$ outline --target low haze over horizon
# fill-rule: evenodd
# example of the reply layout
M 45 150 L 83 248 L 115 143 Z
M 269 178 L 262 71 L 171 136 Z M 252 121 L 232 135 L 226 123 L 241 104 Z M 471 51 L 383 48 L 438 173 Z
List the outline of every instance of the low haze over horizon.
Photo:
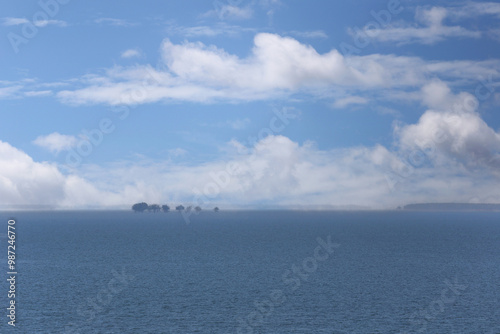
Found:
M 2 64 L 0 87 L 0 208 L 41 207 L 60 209 L 127 208 L 137 202 L 199 205 L 204 208 L 321 208 L 356 206 L 375 209 L 393 208 L 412 203 L 500 203 L 498 186 L 500 179 L 500 3 L 476 1 L 329 1 L 291 2 L 276 0 L 197 1 L 91 2 L 46 0 L 0 3 L 0 57 Z

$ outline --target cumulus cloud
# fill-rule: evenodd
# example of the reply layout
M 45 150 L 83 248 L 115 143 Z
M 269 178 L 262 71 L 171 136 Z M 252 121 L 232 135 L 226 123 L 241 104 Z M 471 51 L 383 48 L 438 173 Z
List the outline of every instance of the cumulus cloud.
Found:
M 0 195 L 2 208 L 17 207 L 21 206 L 25 208 L 43 206 L 61 208 L 116 207 L 137 199 L 137 193 L 125 189 L 121 192 L 110 192 L 103 187 L 99 187 L 77 175 L 64 175 L 55 164 L 44 162 L 37 162 L 25 153 L 5 142 L 0 141 Z M 148 192 L 137 192 L 142 195 Z M 98 181 L 94 182 L 99 185 Z
M 4 142 L 0 141 L 0 197 L 3 205 L 52 205 L 64 198 L 64 178 L 57 168 L 54 164 L 34 162 L 28 155 L 21 151 Z
M 293 39 L 270 34 L 258 34 L 255 38 L 255 45 L 252 56 L 246 59 L 241 59 L 213 46 L 208 47 L 200 43 L 173 44 L 170 40 L 163 41 L 162 56 L 166 69 L 161 71 L 150 67 L 139 67 L 125 70 L 116 68 L 107 72 L 108 76 L 101 78 L 101 86 L 94 85 L 80 90 L 59 92 L 59 96 L 63 101 L 77 103 L 87 102 L 117 104 L 123 103 L 123 96 L 135 94 L 135 103 L 141 103 L 172 99 L 198 101 L 207 101 L 221 99 L 252 100 L 278 96 L 284 91 L 317 86 L 322 86 L 341 82 L 353 84 L 363 80 L 366 75 L 344 65 L 342 56 L 335 50 L 323 55 L 318 54 L 312 47 L 304 45 Z
M 447 84 L 439 80 L 435 80 L 428 83 L 422 87 L 422 101 L 424 105 L 435 110 L 443 110 L 452 111 L 457 108 L 461 108 L 460 112 L 466 108 L 474 111 L 478 104 L 477 98 L 468 93 L 464 92 L 454 95 Z
M 395 130 L 395 151 L 380 145 L 327 150 L 318 149 L 314 142 L 298 143 L 285 136 L 270 135 L 249 146 L 234 140 L 228 143 L 225 155 L 215 160 L 196 165 L 187 165 L 170 161 L 145 163 L 141 161 L 119 162 L 104 166 L 85 165 L 64 175 L 56 165 L 32 160 L 29 156 L 6 143 L 0 142 L 0 194 L 4 204 L 48 204 L 66 208 L 82 208 L 98 206 L 127 206 L 138 201 L 169 203 L 191 203 L 207 207 L 215 203 L 234 207 L 268 205 L 296 207 L 301 205 L 327 207 L 353 205 L 369 206 L 375 208 L 390 208 L 411 202 L 428 201 L 468 201 L 473 198 L 481 200 L 500 201 L 494 180 L 500 179 L 499 169 L 500 134 L 488 126 L 474 110 L 451 111 L 446 108 L 426 111 L 417 123 L 399 126 Z M 433 97 L 430 101 L 438 101 L 436 105 L 442 107 L 445 99 L 454 102 L 462 95 L 452 93 L 441 87 L 442 98 Z M 184 155 L 185 150 L 178 148 L 171 151 L 170 155 Z M 55 150 L 63 146 L 54 143 L 47 145 Z M 429 94 L 430 89 L 423 89 L 422 94 Z
M 48 150 L 55 154 L 57 154 L 63 151 L 68 150 L 76 146 L 78 140 L 75 136 L 63 135 L 57 132 L 55 132 L 48 135 L 42 136 L 37 137 L 33 142 L 33 144 Z
M 403 150 L 421 149 L 436 157 L 434 161 L 437 165 L 450 158 L 467 168 L 473 168 L 484 167 L 490 169 L 492 173 L 500 175 L 500 134 L 486 124 L 477 112 L 479 103 L 475 97 L 467 93 L 453 94 L 447 85 L 441 82 L 432 82 L 422 88 L 423 100 L 430 109 L 424 113 L 416 124 L 408 125 L 396 130 L 399 134 L 399 143 Z
M 145 165 L 133 163 L 127 163 L 104 167 L 95 166 L 81 171 L 80 180 L 88 180 L 93 184 L 98 184 L 109 193 L 119 194 L 124 198 L 131 198 L 130 194 L 155 202 L 187 202 L 208 205 L 213 202 L 224 203 L 233 206 L 258 205 L 264 201 L 270 204 L 283 205 L 347 205 L 351 204 L 370 205 L 377 205 L 377 197 L 390 192 L 383 174 L 383 165 L 380 161 L 392 155 L 383 148 L 358 148 L 350 150 L 320 151 L 311 142 L 301 145 L 283 136 L 268 136 L 240 153 L 231 154 L 220 160 L 208 162 L 194 166 L 175 165 L 171 163 L 154 163 Z M 244 145 L 232 141 L 229 145 Z
M 249 59 L 241 59 L 215 47 L 207 47 L 200 43 L 189 43 L 181 45 L 176 45 L 166 39 L 162 47 L 164 61 L 170 71 L 178 77 L 215 86 L 235 86 L 245 89 L 249 88 L 255 90 L 261 86 L 261 90 L 270 89 L 294 89 L 301 86 L 335 82 L 345 79 L 353 81 L 349 69 L 344 66 L 342 56 L 335 50 L 323 55 L 318 54 L 312 47 L 304 45 L 293 39 L 270 34 L 265 33 L 256 35 L 252 55 Z
M 440 158 L 447 157 L 453 158 L 460 162 L 465 166 L 474 168 L 480 165 L 492 168 L 492 172 L 500 174 L 500 134 L 488 126 L 480 117 L 476 112 L 466 113 L 456 113 L 449 111 L 441 112 L 430 110 L 423 114 L 417 124 L 407 126 L 401 129 L 401 144 L 406 148 L 422 148 L 435 154 Z
M 219 101 L 251 101 L 282 98 L 301 93 L 316 97 L 331 98 L 333 93 L 341 89 L 353 95 L 371 90 L 377 91 L 380 98 L 409 89 L 418 90 L 431 76 L 463 84 L 477 82 L 478 76 L 500 75 L 500 61 L 494 59 L 482 61 L 451 61 L 431 62 L 415 57 L 376 54 L 364 56 L 344 56 L 335 49 L 322 54 L 309 45 L 303 44 L 292 38 L 266 33 L 255 35 L 252 52 L 248 57 L 242 58 L 214 46 L 188 42 L 176 44 L 167 39 L 161 45 L 162 62 L 157 68 L 147 65 L 128 67 L 116 67 L 109 69 L 103 74 L 82 77 L 80 82 L 84 88 L 60 91 L 57 95 L 63 102 L 71 104 L 85 104 L 100 103 L 113 105 L 124 104 L 138 104 L 162 101 L 192 101 L 205 103 Z

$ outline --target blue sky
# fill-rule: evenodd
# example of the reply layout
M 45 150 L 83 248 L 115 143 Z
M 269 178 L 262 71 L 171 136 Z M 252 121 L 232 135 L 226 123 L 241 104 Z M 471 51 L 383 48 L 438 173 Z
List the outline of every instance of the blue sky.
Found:
M 408 203 L 441 201 L 499 202 L 500 156 L 499 76 L 500 66 L 500 3 L 472 1 L 329 1 L 297 2 L 273 0 L 189 1 L 147 1 L 132 4 L 113 1 L 44 0 L 0 3 L 0 114 L 0 203 L 3 207 L 41 205 L 57 208 L 119 208 L 138 201 L 165 203 L 191 203 L 206 207 L 297 207 L 330 208 L 336 206 L 357 205 L 374 208 L 390 208 Z

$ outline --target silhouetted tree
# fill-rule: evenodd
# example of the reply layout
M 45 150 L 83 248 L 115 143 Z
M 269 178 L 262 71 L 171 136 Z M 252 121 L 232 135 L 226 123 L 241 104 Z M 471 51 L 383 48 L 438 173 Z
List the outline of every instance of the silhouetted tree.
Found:
M 213 212 L 218 212 L 219 210 L 218 206 L 217 208 L 216 206 L 213 210 L 215 211 Z
M 196 213 L 197 212 L 198 212 L 202 211 L 201 207 L 197 206 L 195 208 Z
M 169 212 L 170 211 L 170 207 L 167 205 L 162 205 L 162 208 L 163 212 Z
M 137 203 L 132 206 L 132 210 L 134 210 L 136 212 L 144 212 L 149 207 L 147 203 L 143 202 L 139 203 Z
M 184 210 L 185 209 L 183 205 L 180 205 L 176 207 L 176 210 L 179 211 L 179 212 Z
M 148 211 L 151 211 L 155 213 L 159 211 L 160 211 L 160 206 L 157 204 L 153 204 L 148 206 Z
M 188 208 L 187 206 L 185 210 L 188 212 L 190 212 L 192 210 L 192 206 L 188 206 Z

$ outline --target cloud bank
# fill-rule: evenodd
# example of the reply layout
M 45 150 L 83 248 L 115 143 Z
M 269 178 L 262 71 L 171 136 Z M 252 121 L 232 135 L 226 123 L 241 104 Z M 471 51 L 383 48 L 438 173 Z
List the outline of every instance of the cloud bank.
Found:
M 244 59 L 214 46 L 207 46 L 200 42 L 176 44 L 167 39 L 161 45 L 161 65 L 155 69 L 149 65 L 139 65 L 132 67 L 116 67 L 106 70 L 103 75 L 87 75 L 79 80 L 81 88 L 59 91 L 57 96 L 62 102 L 74 105 L 91 104 L 106 104 L 113 105 L 184 101 L 205 103 L 257 101 L 289 97 L 299 94 L 305 94 L 314 98 L 333 98 L 339 94 L 349 94 L 338 97 L 342 98 L 362 92 L 375 92 L 381 99 L 386 98 L 388 88 L 393 95 L 399 92 L 417 91 L 433 77 L 453 83 L 462 84 L 477 82 L 478 78 L 500 74 L 500 61 L 494 59 L 482 61 L 425 61 L 420 58 L 390 55 L 345 56 L 335 49 L 323 54 L 318 53 L 315 49 L 292 38 L 266 33 L 255 35 L 252 53 Z
M 220 204 L 229 207 L 258 207 L 264 205 L 291 207 L 324 207 L 358 205 L 374 208 L 391 208 L 413 202 L 435 202 L 462 201 L 500 202 L 500 196 L 496 185 L 500 178 L 500 133 L 487 125 L 477 112 L 478 100 L 468 93 L 453 94 L 447 85 L 440 81 L 434 81 L 421 88 L 421 97 L 428 108 L 415 124 L 399 124 L 394 127 L 394 141 L 392 150 L 380 145 L 369 147 L 362 146 L 330 150 L 320 150 L 310 141 L 299 143 L 280 135 L 269 135 L 249 147 L 234 140 L 227 143 L 225 157 L 194 166 L 170 162 L 124 162 L 103 166 L 83 165 L 80 169 L 67 172 L 63 166 L 42 162 L 36 162 L 23 152 L 4 142 L 0 142 L 0 194 L 7 205 L 42 204 L 65 208 L 106 207 L 125 207 L 138 201 L 165 203 L 190 203 L 207 207 Z M 62 149 L 68 138 L 57 133 L 36 140 L 44 146 L 54 150 Z

